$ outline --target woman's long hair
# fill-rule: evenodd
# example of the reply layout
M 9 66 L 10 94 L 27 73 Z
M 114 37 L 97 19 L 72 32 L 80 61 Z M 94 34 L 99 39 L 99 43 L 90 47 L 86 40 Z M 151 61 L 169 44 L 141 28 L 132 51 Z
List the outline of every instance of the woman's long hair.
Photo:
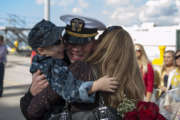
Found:
M 143 74 L 147 72 L 148 70 L 147 66 L 150 62 L 145 51 L 144 47 L 140 44 L 137 43 L 134 45 L 140 47 L 141 52 L 141 56 L 138 58 L 137 59 L 139 66 L 143 73 Z
M 104 96 L 105 100 L 105 103 L 113 107 L 117 107 L 117 106 L 122 100 L 124 95 L 130 99 L 138 100 L 142 100 L 144 95 L 144 86 L 143 81 L 141 77 L 140 71 L 137 63 L 136 58 L 134 46 L 131 38 L 128 32 L 121 28 L 113 30 L 112 30 L 106 33 L 103 37 L 97 48 L 94 52 L 93 55 L 88 58 L 87 61 L 93 65 L 97 66 L 101 69 L 99 71 L 100 75 L 99 77 L 100 77 L 104 75 L 109 75 L 110 77 L 114 77 L 118 78 L 115 80 L 119 81 L 119 85 L 118 89 L 115 93 L 111 94 L 107 94 L 107 92 Z
M 180 50 L 180 49 L 178 50 L 176 50 L 175 55 L 176 56 L 178 52 L 179 54 Z M 180 68 L 180 65 L 179 67 L 176 63 L 176 59 L 175 62 L 176 67 Z

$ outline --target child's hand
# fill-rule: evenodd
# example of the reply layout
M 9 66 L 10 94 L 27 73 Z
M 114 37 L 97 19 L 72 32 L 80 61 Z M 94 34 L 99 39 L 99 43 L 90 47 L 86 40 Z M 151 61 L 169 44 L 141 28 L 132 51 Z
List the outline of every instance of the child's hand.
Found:
M 107 75 L 105 76 L 104 76 L 100 78 L 94 82 L 93 86 L 96 92 L 97 91 L 102 91 L 111 92 L 115 92 L 118 87 L 119 84 L 118 81 L 117 82 L 115 77 L 108 77 Z

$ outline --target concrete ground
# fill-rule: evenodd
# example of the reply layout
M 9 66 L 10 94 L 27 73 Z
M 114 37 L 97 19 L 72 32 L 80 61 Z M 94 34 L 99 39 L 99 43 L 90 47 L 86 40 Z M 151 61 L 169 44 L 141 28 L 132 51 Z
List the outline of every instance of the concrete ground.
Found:
M 15 55 L 8 55 L 8 61 L 6 65 L 4 83 L 4 88 L 3 97 L 0 98 L 0 120 L 25 120 L 20 110 L 19 104 L 20 98 L 27 90 L 29 85 L 31 82 L 31 75 L 29 71 L 30 62 L 30 58 L 28 57 L 19 56 Z

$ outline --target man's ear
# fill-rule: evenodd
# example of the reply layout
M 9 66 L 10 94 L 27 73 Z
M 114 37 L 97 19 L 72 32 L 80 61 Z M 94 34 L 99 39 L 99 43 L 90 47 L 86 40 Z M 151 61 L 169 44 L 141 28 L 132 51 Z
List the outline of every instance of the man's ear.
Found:
M 37 48 L 37 52 L 41 55 L 45 54 L 44 53 L 44 48 Z

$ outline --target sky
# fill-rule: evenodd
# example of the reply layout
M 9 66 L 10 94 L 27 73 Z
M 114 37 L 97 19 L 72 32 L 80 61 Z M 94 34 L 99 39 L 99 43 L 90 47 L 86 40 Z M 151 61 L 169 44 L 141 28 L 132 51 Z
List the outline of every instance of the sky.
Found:
M 62 15 L 69 14 L 81 15 L 97 19 L 103 22 L 106 26 L 113 25 L 118 25 L 129 26 L 140 25 L 143 23 L 153 23 L 156 25 L 163 26 L 180 24 L 180 0 L 50 0 L 51 6 L 51 10 L 50 15 L 51 21 L 60 26 L 64 26 L 64 23 L 60 21 L 59 17 Z M 12 26 L 31 27 L 38 22 L 44 17 L 44 0 L 0 0 L 0 26 Z

